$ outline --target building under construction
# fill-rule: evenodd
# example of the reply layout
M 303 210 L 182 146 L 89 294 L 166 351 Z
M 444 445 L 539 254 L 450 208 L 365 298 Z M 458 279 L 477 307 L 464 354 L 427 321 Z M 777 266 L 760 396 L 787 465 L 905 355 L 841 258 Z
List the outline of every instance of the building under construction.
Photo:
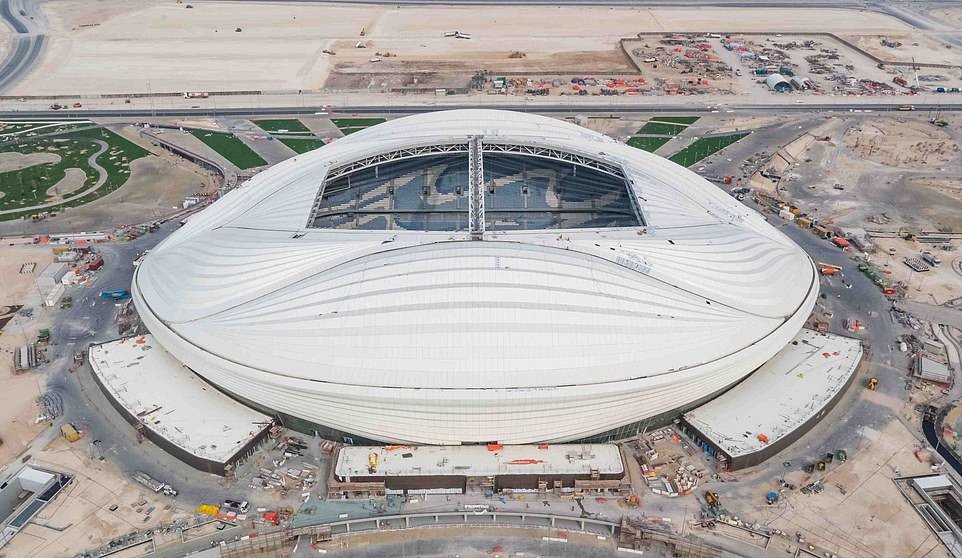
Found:
M 328 496 L 332 499 L 355 498 L 382 498 L 389 494 L 461 494 L 475 492 L 489 496 L 496 494 L 529 494 L 564 496 L 578 496 L 588 493 L 627 494 L 630 486 L 620 448 L 611 444 L 583 445 L 579 444 L 502 446 L 498 444 L 455 446 L 345 446 L 338 451 L 328 481 Z

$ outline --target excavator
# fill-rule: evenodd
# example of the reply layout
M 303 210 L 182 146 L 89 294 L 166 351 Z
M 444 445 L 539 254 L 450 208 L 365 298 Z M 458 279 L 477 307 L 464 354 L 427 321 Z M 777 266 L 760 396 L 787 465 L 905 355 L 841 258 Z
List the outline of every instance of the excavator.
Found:
M 706 502 L 711 509 L 716 509 L 721 507 L 721 502 L 719 496 L 714 492 L 708 489 L 705 494 L 705 498 Z

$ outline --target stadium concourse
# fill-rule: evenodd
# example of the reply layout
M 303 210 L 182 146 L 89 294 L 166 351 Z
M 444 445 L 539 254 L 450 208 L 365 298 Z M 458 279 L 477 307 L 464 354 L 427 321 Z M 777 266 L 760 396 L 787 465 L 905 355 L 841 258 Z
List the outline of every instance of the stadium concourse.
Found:
M 293 428 L 350 443 L 450 444 L 611 441 L 670 421 L 730 388 L 767 362 L 799 333 L 818 297 L 818 278 L 811 258 L 763 218 L 689 170 L 576 125 L 537 115 L 491 110 L 454 110 L 401 118 L 364 130 L 270 168 L 222 198 L 156 247 L 136 269 L 132 289 L 135 304 L 156 345 L 221 391 Z

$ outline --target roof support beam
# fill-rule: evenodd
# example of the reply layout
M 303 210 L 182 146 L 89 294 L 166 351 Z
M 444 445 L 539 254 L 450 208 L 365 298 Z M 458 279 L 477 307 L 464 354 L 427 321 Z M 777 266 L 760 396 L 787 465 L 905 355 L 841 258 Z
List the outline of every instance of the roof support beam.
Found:
M 482 240 L 485 229 L 485 222 L 483 164 L 483 153 L 481 141 L 481 136 L 472 136 L 469 140 L 468 146 L 469 160 L 469 213 L 468 218 L 470 235 L 473 240 Z

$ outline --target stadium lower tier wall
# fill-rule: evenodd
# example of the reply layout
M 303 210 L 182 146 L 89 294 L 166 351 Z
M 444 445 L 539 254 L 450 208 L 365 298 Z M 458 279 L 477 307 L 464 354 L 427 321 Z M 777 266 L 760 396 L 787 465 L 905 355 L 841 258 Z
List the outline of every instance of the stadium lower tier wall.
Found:
M 680 424 L 682 432 L 686 434 L 701 450 L 717 460 L 721 469 L 729 471 L 734 471 L 758 465 L 779 453 L 794 443 L 817 424 L 834 408 L 860 373 L 858 368 L 849 378 L 844 385 L 821 410 L 790 433 L 767 445 L 758 451 L 733 457 L 707 436 L 682 418 Z M 862 364 L 869 361 L 863 356 Z
M 222 476 L 226 476 L 228 464 L 232 466 L 236 463 L 252 455 L 260 444 L 267 438 L 270 429 L 266 426 L 246 444 L 225 461 L 216 461 L 195 455 L 168 440 L 158 433 L 148 428 L 135 416 L 119 402 L 114 398 L 95 372 L 91 369 L 91 375 L 96 383 L 112 406 L 130 424 L 136 429 L 143 432 L 147 439 L 168 453 L 185 463 L 201 471 Z
M 335 476 L 335 481 L 341 483 L 383 483 L 386 490 L 406 493 L 416 493 L 428 491 L 443 490 L 466 493 L 470 477 L 462 475 L 440 475 L 396 476 L 364 475 L 362 476 L 352 476 L 348 479 Z M 576 481 L 587 481 L 592 480 L 590 473 L 583 474 L 503 474 L 494 476 L 494 491 L 499 493 L 506 491 L 537 491 L 541 482 L 546 482 L 548 493 L 553 491 L 555 482 L 560 481 L 562 488 L 572 490 L 576 489 Z M 625 478 L 625 473 L 600 474 L 598 480 L 620 481 Z

